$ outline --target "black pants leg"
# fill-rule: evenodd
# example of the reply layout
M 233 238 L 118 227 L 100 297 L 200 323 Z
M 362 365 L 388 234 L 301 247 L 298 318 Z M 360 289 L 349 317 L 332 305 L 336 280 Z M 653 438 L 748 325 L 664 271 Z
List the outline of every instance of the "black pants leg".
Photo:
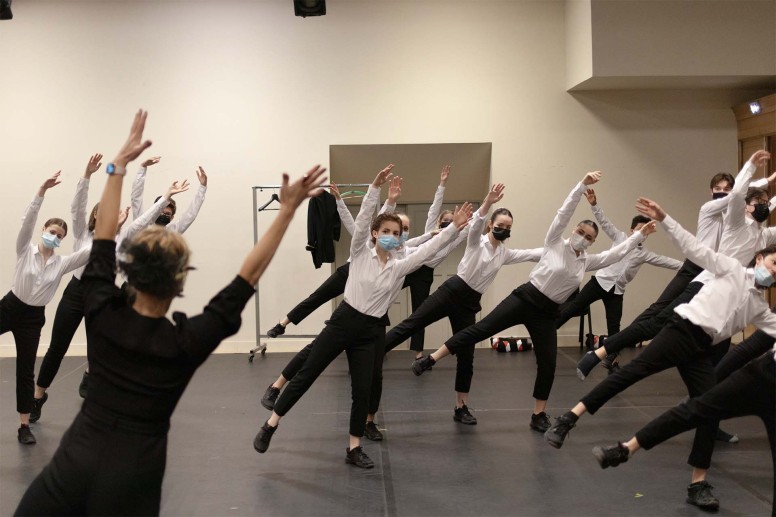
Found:
M 607 336 L 615 334 L 619 332 L 623 309 L 623 301 L 624 295 L 616 294 L 613 287 L 610 291 L 606 292 L 602 299 L 604 304 L 607 324 Z
M 420 308 L 424 301 L 428 298 L 433 282 L 433 268 L 426 266 L 421 266 L 420 268 L 406 277 L 404 286 L 410 288 L 411 304 L 413 313 Z M 425 327 L 422 327 L 411 336 L 410 349 L 417 352 L 422 352 L 424 348 Z
M 17 412 L 24 414 L 30 413 L 32 409 L 34 393 L 34 366 L 42 328 L 45 323 L 45 308 L 30 306 L 20 301 L 13 293 L 9 291 L 0 302 L 0 334 L 10 331 L 14 337 L 16 352 L 16 392 Z
M 556 323 L 556 328 L 559 328 L 567 322 L 572 317 L 585 315 L 591 304 L 602 299 L 606 295 L 606 291 L 603 289 L 595 278 L 591 278 L 587 284 L 583 287 L 577 295 L 564 303 L 560 305 L 559 314 Z
M 350 262 L 336 269 L 334 273 L 326 280 L 307 298 L 294 307 L 287 315 L 290 322 L 297 325 L 313 312 L 325 303 L 344 293 L 345 287 L 349 273 Z
M 753 333 L 753 334 L 737 345 L 731 347 L 727 354 L 717 363 L 715 370 L 717 381 L 721 382 L 737 370 L 769 350 L 773 348 L 775 339 L 759 329 Z M 771 311 L 776 313 L 776 307 Z
M 475 347 L 476 343 L 472 343 L 471 345 L 460 348 L 456 354 L 457 363 L 456 367 L 455 390 L 458 393 L 469 393 L 473 376 L 473 364 Z M 476 312 L 456 305 L 449 317 L 453 333 L 457 333 L 476 323 Z
M 73 276 L 66 288 L 58 305 L 52 329 L 51 343 L 39 369 L 37 385 L 43 388 L 49 388 L 59 369 L 62 361 L 84 316 L 84 304 L 83 291 L 80 281 Z
M 676 435 L 706 423 L 735 417 L 755 415 L 761 418 L 765 425 L 768 437 L 774 469 L 776 472 L 776 370 L 773 354 L 767 353 L 734 372 L 724 380 L 703 394 L 667 411 L 642 428 L 635 435 L 641 447 L 648 450 Z M 774 479 L 772 515 L 776 515 L 776 476 Z
M 289 381 L 297 374 L 310 355 L 313 344 L 311 342 L 301 350 L 291 359 L 282 372 L 282 376 Z
M 668 323 L 674 316 L 674 308 L 681 304 L 689 302 L 702 288 L 704 284 L 697 282 L 690 282 L 684 290 L 652 317 L 646 318 L 639 317 L 635 322 L 621 332 L 607 338 L 604 345 L 607 354 L 616 353 L 628 347 L 636 346 L 639 342 L 654 338 Z M 648 309 L 643 315 L 647 313 Z

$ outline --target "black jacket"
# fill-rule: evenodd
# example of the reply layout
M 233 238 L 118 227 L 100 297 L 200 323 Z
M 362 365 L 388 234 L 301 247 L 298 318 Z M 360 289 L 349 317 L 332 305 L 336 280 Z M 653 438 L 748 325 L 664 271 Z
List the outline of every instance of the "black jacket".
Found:
M 323 263 L 331 263 L 335 261 L 335 250 L 334 241 L 339 240 L 341 228 L 341 222 L 338 214 L 335 197 L 325 190 L 321 195 L 311 198 L 308 205 L 308 225 L 306 249 L 311 252 L 313 261 L 316 268 L 320 268 Z

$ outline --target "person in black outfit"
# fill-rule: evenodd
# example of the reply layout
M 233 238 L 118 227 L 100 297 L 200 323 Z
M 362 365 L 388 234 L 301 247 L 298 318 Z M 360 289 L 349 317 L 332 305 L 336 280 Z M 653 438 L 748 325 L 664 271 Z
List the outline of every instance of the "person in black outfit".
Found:
M 224 338 L 235 333 L 241 325 L 240 313 L 255 291 L 253 287 L 270 261 L 298 205 L 324 181 L 323 169 L 316 167 L 290 186 L 284 174 L 281 209 L 261 240 L 248 255 L 237 277 L 211 300 L 200 315 L 189 318 L 183 313 L 173 313 L 171 322 L 165 316 L 173 299 L 181 293 L 189 269 L 189 251 L 182 237 L 161 227 L 148 228 L 122 245 L 118 263 L 135 295 L 131 305 L 115 284 L 116 255 L 114 237 L 117 224 L 122 183 L 126 165 L 151 144 L 141 141 L 147 113 L 137 112 L 128 141 L 108 168 L 109 176 L 102 198 L 90 260 L 83 276 L 88 352 L 91 371 L 89 395 L 51 460 L 25 493 L 14 515 L 158 515 L 166 460 L 167 438 L 171 415 L 195 371 Z

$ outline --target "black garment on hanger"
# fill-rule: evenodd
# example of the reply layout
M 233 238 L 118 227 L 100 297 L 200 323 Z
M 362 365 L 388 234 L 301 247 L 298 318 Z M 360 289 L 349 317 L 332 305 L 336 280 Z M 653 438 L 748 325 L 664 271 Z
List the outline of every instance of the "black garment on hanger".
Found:
M 308 240 L 306 248 L 312 255 L 313 262 L 316 268 L 320 268 L 323 263 L 331 263 L 335 261 L 335 250 L 334 241 L 339 240 L 341 228 L 341 222 L 338 214 L 335 197 L 325 190 L 323 193 L 310 199 L 308 206 Z

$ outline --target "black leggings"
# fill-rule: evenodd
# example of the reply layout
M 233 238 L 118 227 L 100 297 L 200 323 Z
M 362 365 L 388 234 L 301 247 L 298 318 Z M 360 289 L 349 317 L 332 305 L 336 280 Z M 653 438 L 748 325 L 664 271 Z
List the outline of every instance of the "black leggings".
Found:
M 43 388 L 49 388 L 61 365 L 62 360 L 68 349 L 84 315 L 84 295 L 80 280 L 73 276 L 66 287 L 58 305 L 52 329 L 51 343 L 39 369 L 37 385 Z
M 644 378 L 672 367 L 677 368 L 688 390 L 690 397 L 696 397 L 710 390 L 716 383 L 712 358 L 713 352 L 710 337 L 702 329 L 677 315 L 651 342 L 642 352 L 626 365 L 607 377 L 580 400 L 592 415 L 613 397 Z M 716 421 L 698 427 L 688 463 L 695 468 L 709 469 L 717 427 Z
M 10 331 L 14 337 L 16 349 L 16 396 L 17 412 L 21 414 L 28 414 L 32 411 L 34 392 L 34 366 L 42 328 L 45 323 L 45 306 L 30 306 L 18 299 L 10 290 L 0 301 L 0 335 Z
M 313 312 L 325 303 L 344 293 L 345 287 L 349 273 L 350 262 L 341 266 L 310 295 L 291 310 L 287 315 L 290 322 L 297 325 Z
M 52 460 L 34 480 L 23 496 L 15 512 L 19 516 L 80 515 L 159 515 L 162 483 L 166 464 L 167 425 L 150 426 L 142 423 L 124 421 L 109 417 L 98 417 L 85 406 L 65 434 Z
M 374 365 L 375 351 L 384 349 L 385 329 L 387 318 L 376 318 L 361 313 L 343 301 L 327 322 L 326 326 L 310 346 L 310 355 L 275 403 L 274 412 L 280 416 L 284 416 L 306 392 L 317 378 L 334 359 L 344 350 L 347 355 L 351 379 L 352 400 L 349 431 L 351 435 L 359 437 L 363 435 L 368 409 Z
M 538 400 L 547 400 L 553 386 L 557 355 L 557 334 L 555 323 L 558 313 L 558 304 L 549 299 L 529 282 L 517 288 L 501 302 L 486 316 L 477 323 L 455 334 L 445 344 L 453 355 L 470 348 L 477 343 L 497 334 L 507 328 L 520 324 L 525 325 L 532 340 L 537 362 L 537 374 L 534 386 L 533 397 Z
M 624 296 L 614 293 L 615 285 L 608 291 L 603 289 L 594 276 L 589 281 L 575 297 L 562 304 L 560 308 L 560 312 L 556 324 L 556 328 L 560 328 L 564 324 L 571 318 L 575 316 L 581 316 L 587 313 L 591 304 L 599 300 L 603 300 L 606 312 L 607 330 L 607 335 L 610 336 L 619 332 L 623 308 L 623 300 Z
M 687 430 L 705 425 L 712 425 L 718 421 L 736 417 L 754 415 L 759 416 L 765 425 L 771 451 L 773 468 L 776 473 L 776 370 L 773 353 L 767 352 L 744 367 L 734 372 L 723 381 L 706 392 L 665 412 L 637 432 L 635 436 L 641 446 L 647 450 Z M 776 515 L 776 475 L 774 479 L 772 515 Z

